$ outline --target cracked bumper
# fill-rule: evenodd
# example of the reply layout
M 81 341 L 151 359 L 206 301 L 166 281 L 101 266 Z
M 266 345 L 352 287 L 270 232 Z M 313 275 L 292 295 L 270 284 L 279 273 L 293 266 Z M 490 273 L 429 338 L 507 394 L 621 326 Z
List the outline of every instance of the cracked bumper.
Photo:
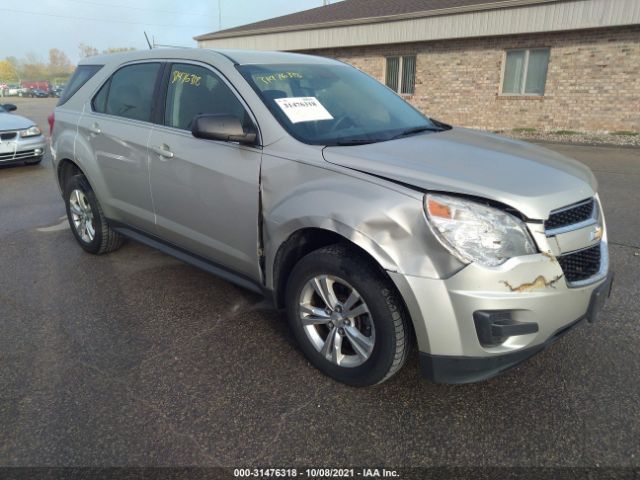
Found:
M 408 276 L 396 273 L 390 275 L 403 297 L 412 318 L 420 352 L 423 373 L 435 382 L 446 383 L 467 383 L 489 378 L 519 363 L 543 349 L 587 315 L 596 289 L 608 289 L 610 278 L 606 267 L 604 276 L 595 278 L 593 283 L 576 288 L 569 287 L 563 277 L 562 269 L 554 257 L 540 254 L 514 258 L 497 268 L 483 268 L 472 263 L 448 279 L 434 279 Z M 537 323 L 537 331 L 509 337 L 497 345 L 481 344 L 473 313 L 479 311 L 507 311 L 514 322 L 524 324 Z

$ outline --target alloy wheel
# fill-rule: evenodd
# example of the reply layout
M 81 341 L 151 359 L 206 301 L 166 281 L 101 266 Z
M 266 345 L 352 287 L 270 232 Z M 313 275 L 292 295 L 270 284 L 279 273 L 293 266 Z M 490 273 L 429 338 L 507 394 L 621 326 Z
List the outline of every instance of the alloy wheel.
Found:
M 69 200 L 70 209 L 73 225 L 79 237 L 86 243 L 90 243 L 94 240 L 95 236 L 94 218 L 92 210 L 88 200 L 84 192 L 78 189 L 74 189 L 71 193 Z
M 308 338 L 317 351 L 327 360 L 336 365 L 349 368 L 360 366 L 370 358 L 375 345 L 375 328 L 370 311 L 359 292 L 344 280 L 332 275 L 318 275 L 309 280 L 301 290 L 299 302 L 299 319 Z

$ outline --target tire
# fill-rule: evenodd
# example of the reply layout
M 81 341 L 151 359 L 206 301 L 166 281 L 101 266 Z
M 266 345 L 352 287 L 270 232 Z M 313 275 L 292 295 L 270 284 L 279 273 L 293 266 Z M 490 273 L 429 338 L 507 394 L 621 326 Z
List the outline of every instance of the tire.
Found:
M 309 253 L 296 264 L 288 280 L 285 295 L 287 316 L 290 327 L 301 349 L 312 364 L 327 375 L 343 383 L 354 386 L 368 386 L 382 383 L 398 372 L 405 362 L 411 348 L 411 327 L 402 302 L 390 281 L 370 260 L 354 249 L 343 245 L 332 245 Z M 334 309 L 322 310 L 327 303 L 335 303 Z M 332 350 L 327 348 L 327 340 L 333 338 Z M 360 299 L 349 305 L 353 294 Z M 332 294 L 325 289 L 330 288 L 334 295 L 333 300 L 326 301 Z M 349 312 L 366 312 L 349 316 Z M 330 323 L 325 323 L 330 315 Z
M 67 215 L 71 230 L 80 246 L 87 252 L 98 255 L 117 250 L 123 243 L 122 237 L 109 226 L 96 196 L 85 176 L 80 174 L 71 177 L 64 187 L 65 202 Z

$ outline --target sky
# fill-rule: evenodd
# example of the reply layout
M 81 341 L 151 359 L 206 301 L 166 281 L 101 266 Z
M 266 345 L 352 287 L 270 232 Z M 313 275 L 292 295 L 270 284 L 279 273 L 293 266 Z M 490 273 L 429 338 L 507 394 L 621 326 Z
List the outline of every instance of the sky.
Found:
M 219 18 L 218 1 L 221 5 L 222 29 L 322 6 L 323 0 L 112 0 L 40 0 L 28 2 L 14 2 L 0 0 L 0 17 L 2 25 L 0 40 L 0 59 L 10 56 L 21 58 L 34 53 L 40 60 L 47 62 L 49 48 L 57 48 L 65 52 L 74 63 L 78 61 L 78 44 L 83 43 L 102 50 L 112 47 L 132 47 L 140 49 L 148 48 L 143 32 L 154 38 L 157 44 L 196 47 L 194 36 L 219 30 Z

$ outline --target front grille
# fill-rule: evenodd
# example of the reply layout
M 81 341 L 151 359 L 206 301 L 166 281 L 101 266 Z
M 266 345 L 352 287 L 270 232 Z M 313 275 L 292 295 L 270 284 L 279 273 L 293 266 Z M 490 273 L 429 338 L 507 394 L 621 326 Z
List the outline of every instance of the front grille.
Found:
M 1 132 L 0 135 L 0 140 L 4 141 L 11 140 L 15 139 L 17 135 L 17 132 Z
M 17 151 L 15 154 L 12 152 L 0 154 L 0 161 L 8 161 L 27 159 L 35 156 L 35 150 L 31 149 L 32 150 Z
M 562 269 L 566 279 L 570 283 L 577 282 L 591 278 L 600 271 L 601 261 L 601 247 L 599 244 L 593 247 L 557 257 L 559 263 Z
M 588 220 L 593 217 L 595 206 L 595 202 L 593 198 L 579 203 L 555 212 L 550 215 L 549 219 L 545 221 L 544 226 L 547 231 L 569 226 L 575 224 Z

